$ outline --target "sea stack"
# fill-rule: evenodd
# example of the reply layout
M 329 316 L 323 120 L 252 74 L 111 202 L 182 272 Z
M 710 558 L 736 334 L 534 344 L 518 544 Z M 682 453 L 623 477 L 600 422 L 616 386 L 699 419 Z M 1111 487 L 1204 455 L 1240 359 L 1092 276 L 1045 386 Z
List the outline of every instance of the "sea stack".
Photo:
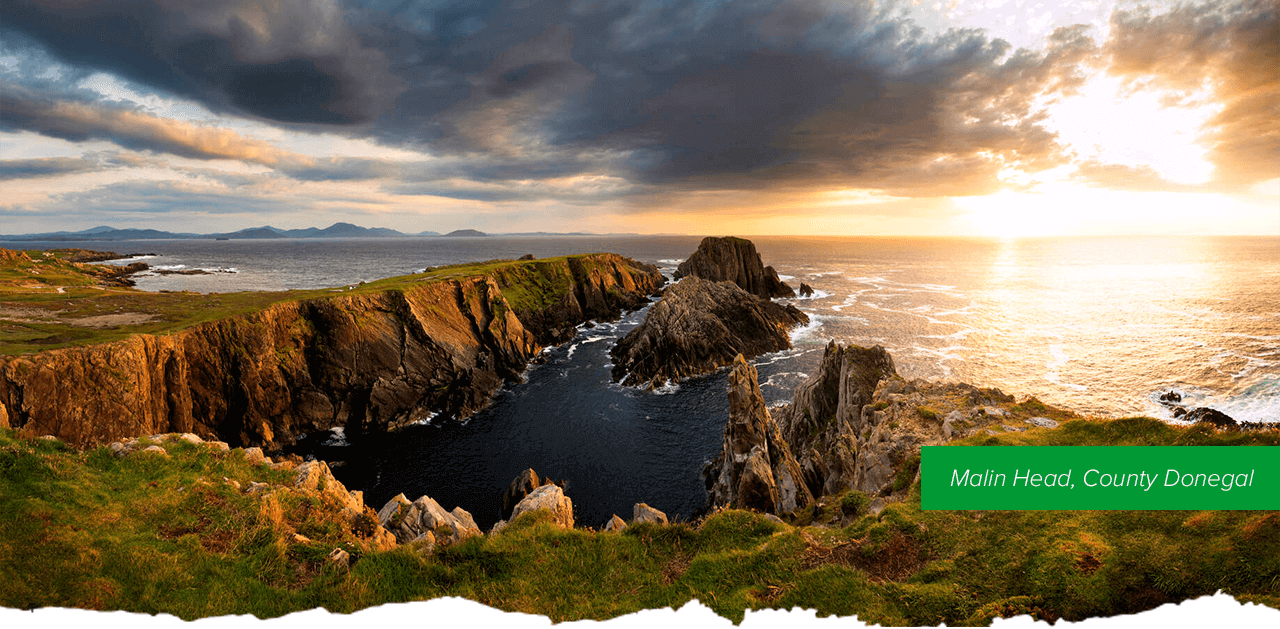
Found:
M 632 385 L 647 385 L 651 388 L 709 372 L 728 365 L 740 354 L 747 358 L 791 348 L 790 329 L 809 322 L 809 317 L 792 305 L 774 303 L 769 296 L 778 295 L 795 296 L 790 288 L 779 281 L 773 268 L 764 266 L 750 241 L 738 238 L 714 238 L 708 237 L 680 268 L 676 275 L 684 278 L 666 290 L 661 300 L 650 309 L 643 323 L 618 342 L 610 352 L 614 362 L 613 379 Z
M 642 324 L 617 343 L 611 352 L 614 361 L 613 378 L 631 385 L 648 384 L 652 387 L 713 371 L 730 364 L 738 354 L 750 357 L 791 348 L 789 329 L 809 322 L 808 317 L 793 306 L 774 303 L 746 292 L 729 282 L 718 282 L 689 277 L 669 288 L 661 300 L 651 308 Z
M 777 297 L 794 297 L 795 293 L 792 288 L 780 280 L 775 270 L 770 266 L 764 266 L 761 257 L 750 240 L 733 237 L 706 237 L 701 242 L 697 250 L 684 262 L 679 265 L 675 274 L 677 280 L 686 277 L 696 277 L 707 280 L 732 282 L 747 292 L 766 299 Z

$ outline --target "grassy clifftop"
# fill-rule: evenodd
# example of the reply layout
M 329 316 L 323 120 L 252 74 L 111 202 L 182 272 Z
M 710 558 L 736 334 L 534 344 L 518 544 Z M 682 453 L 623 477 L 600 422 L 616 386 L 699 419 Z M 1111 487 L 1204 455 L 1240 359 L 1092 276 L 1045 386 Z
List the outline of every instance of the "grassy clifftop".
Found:
M 183 618 L 249 613 L 268 618 L 318 606 L 344 613 L 389 602 L 461 596 L 502 609 L 548 615 L 554 620 L 599 619 L 698 599 L 729 619 L 741 619 L 745 609 L 803 607 L 884 624 L 984 624 L 994 617 L 1028 613 L 1041 618 L 1078 618 L 1133 612 L 1222 590 L 1240 599 L 1280 607 L 1280 513 L 1272 511 L 1064 512 L 921 512 L 918 487 L 877 514 L 867 514 L 868 497 L 853 492 L 829 498 L 783 523 L 747 511 L 725 510 L 696 523 L 632 525 L 622 533 L 559 529 L 539 513 L 523 516 L 500 533 L 427 549 L 410 545 L 379 551 L 321 496 L 274 489 L 293 478 L 289 471 L 251 463 L 240 449 L 225 452 L 182 442 L 166 444 L 168 456 L 141 453 L 118 459 L 105 447 L 79 452 L 52 440 L 20 439 L 12 431 L 0 430 L 0 605 L 7 607 L 63 606 L 173 614 Z M 1278 432 L 1223 433 L 1206 427 L 1176 428 L 1148 418 L 1109 421 L 1070 420 L 1058 428 L 968 438 L 953 445 L 1280 445 Z M 327 559 L 336 547 L 351 554 L 347 566 Z
M 77 256 L 67 251 L 14 251 L 0 249 L 0 356 L 28 354 L 49 349 L 108 342 L 139 334 L 165 334 L 208 322 L 257 311 L 274 304 L 343 295 L 365 295 L 410 290 L 415 287 L 451 279 L 481 276 L 493 277 L 513 307 L 533 309 L 558 302 L 573 286 L 574 277 L 566 270 L 570 264 L 592 271 L 613 254 L 584 254 L 525 261 L 503 260 L 435 267 L 418 274 L 399 276 L 348 287 L 272 292 L 257 291 L 207 294 L 188 292 L 146 292 L 112 282 L 112 267 L 74 262 Z

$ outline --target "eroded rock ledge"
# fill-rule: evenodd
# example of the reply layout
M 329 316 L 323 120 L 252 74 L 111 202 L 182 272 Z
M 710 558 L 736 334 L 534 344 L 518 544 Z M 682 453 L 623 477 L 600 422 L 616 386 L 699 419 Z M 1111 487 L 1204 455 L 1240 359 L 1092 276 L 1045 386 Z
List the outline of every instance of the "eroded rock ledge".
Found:
M 484 407 L 506 379 L 514 379 L 545 346 L 571 339 L 575 326 L 590 319 L 609 319 L 646 303 L 665 281 L 655 267 L 612 254 L 595 254 L 494 265 L 486 274 L 432 279 L 400 289 L 279 303 L 256 312 L 206 323 L 165 335 L 141 334 L 116 342 L 0 358 L 0 415 L 11 427 L 35 434 L 50 434 L 78 447 L 157 433 L 191 433 L 240 445 L 279 449 L 302 434 L 341 426 L 351 430 L 390 429 L 433 418 L 466 417 Z
M 674 381 L 709 372 L 730 364 L 738 354 L 750 357 L 791 348 L 790 328 L 808 323 L 808 317 L 793 306 L 778 304 L 746 292 L 731 282 L 715 282 L 689 276 L 668 289 L 660 301 L 651 307 L 643 323 L 619 341 L 611 351 L 614 364 L 612 373 L 614 380 L 633 385 L 661 386 L 665 381 Z

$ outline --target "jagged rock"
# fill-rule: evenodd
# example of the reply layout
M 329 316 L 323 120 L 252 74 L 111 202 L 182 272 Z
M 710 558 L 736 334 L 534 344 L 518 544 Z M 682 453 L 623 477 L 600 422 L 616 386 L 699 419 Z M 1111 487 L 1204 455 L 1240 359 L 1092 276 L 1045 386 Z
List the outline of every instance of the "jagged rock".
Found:
M 1176 419 L 1183 418 L 1188 412 L 1186 408 L 1182 406 L 1174 406 L 1171 412 L 1172 417 Z
M 814 295 L 814 289 L 806 283 L 801 283 L 799 290 L 799 296 L 804 297 L 808 297 Z
M 417 540 L 427 533 L 433 533 L 433 541 L 437 539 L 434 532 L 448 535 L 451 543 L 482 534 L 471 515 L 460 507 L 456 507 L 452 512 L 445 511 L 435 500 L 425 495 L 410 503 L 404 494 L 398 494 L 386 503 L 378 512 L 378 520 L 382 527 L 393 533 L 397 541 L 402 544 Z
M 506 520 L 498 520 L 491 528 L 488 534 L 493 535 L 499 533 L 506 528 L 510 523 Z
M 863 433 L 878 424 L 874 410 L 869 406 L 881 381 L 897 377 L 892 359 L 882 347 L 841 346 L 832 341 L 826 348 L 819 370 L 797 389 L 789 411 L 779 416 L 779 425 L 786 441 L 800 456 L 800 465 L 806 472 L 804 479 L 812 495 L 835 495 L 859 481 L 869 482 L 882 477 L 883 468 L 879 460 L 871 460 L 858 464 L 857 458 Z M 889 396 L 904 395 L 908 385 L 896 378 L 894 384 L 885 392 Z M 939 425 L 939 435 L 945 430 Z
M 1239 423 L 1234 419 L 1218 410 L 1206 407 L 1198 407 L 1187 412 L 1182 420 L 1197 423 L 1207 423 L 1219 428 L 1234 428 L 1239 427 Z
M 1168 391 L 1159 396 L 1159 401 L 1169 405 L 1181 403 L 1182 397 L 1179 393 L 1173 390 Z
M 555 482 L 548 478 L 542 478 L 531 468 L 523 471 L 514 479 L 502 496 L 502 508 L 501 519 L 510 520 L 515 506 L 535 489 L 546 484 L 555 484 L 564 489 L 564 481 Z
M 622 532 L 627 527 L 627 523 L 618 516 L 615 513 L 607 524 L 601 529 L 606 532 Z
M 730 416 L 725 428 L 721 451 L 704 471 L 710 507 L 727 506 L 751 509 L 767 513 L 783 514 L 807 506 L 814 499 L 804 480 L 803 472 L 766 407 L 759 388 L 757 371 L 739 354 L 728 377 L 728 392 Z
M 709 372 L 732 363 L 735 355 L 750 357 L 791 348 L 789 329 L 809 322 L 807 315 L 790 305 L 781 305 L 755 296 L 728 282 L 716 282 L 689 277 L 669 288 L 660 301 L 652 306 L 641 324 L 617 343 L 610 353 L 615 365 L 612 372 L 614 380 L 634 385 L 647 384 L 652 387 Z
M 794 291 L 779 279 L 774 268 L 764 266 L 754 244 L 749 240 L 732 237 L 706 237 L 701 242 L 697 250 L 676 269 L 675 278 L 679 279 L 690 276 L 717 282 L 726 281 L 732 282 L 747 292 L 767 299 L 775 297 L 795 297 Z
M 357 514 L 364 510 L 363 492 L 356 492 L 348 491 L 343 484 L 334 477 L 327 463 L 317 460 L 304 462 L 296 468 L 293 484 L 294 488 L 304 491 L 316 492 L 332 500 L 341 508 L 349 510 Z
M 642 502 L 643 503 L 636 503 L 633 507 L 633 514 L 632 523 L 636 524 L 644 522 L 651 522 L 662 525 L 668 524 L 668 518 L 665 513 Z M 620 520 L 615 514 L 614 518 Z
M 546 510 L 552 513 L 554 523 L 563 528 L 572 529 L 574 525 L 572 502 L 563 492 L 562 488 L 553 484 L 541 485 L 519 502 L 513 510 L 512 520 L 525 513 L 540 510 Z

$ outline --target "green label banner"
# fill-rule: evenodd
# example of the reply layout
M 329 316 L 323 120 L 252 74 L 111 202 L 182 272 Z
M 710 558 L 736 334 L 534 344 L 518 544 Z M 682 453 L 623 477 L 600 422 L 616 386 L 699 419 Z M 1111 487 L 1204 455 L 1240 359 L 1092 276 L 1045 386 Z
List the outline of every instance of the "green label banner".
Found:
M 923 510 L 1280 510 L 1280 446 L 926 446 L 921 448 L 921 497 Z

